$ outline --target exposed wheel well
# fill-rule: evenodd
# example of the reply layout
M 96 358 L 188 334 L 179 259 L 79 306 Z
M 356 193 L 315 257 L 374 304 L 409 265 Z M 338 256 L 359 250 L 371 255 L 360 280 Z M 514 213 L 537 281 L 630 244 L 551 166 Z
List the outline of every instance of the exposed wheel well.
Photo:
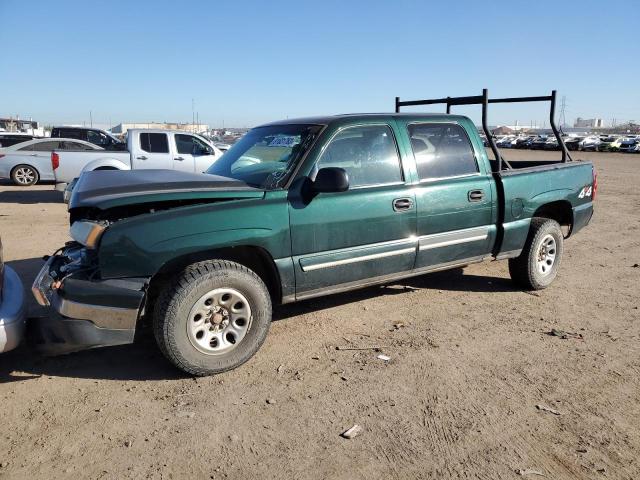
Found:
M 254 246 L 236 246 L 199 252 L 182 256 L 168 262 L 152 277 L 147 294 L 147 304 L 153 304 L 159 292 L 169 284 L 176 274 L 189 265 L 200 261 L 217 259 L 233 261 L 243 265 L 253 271 L 263 280 L 269 291 L 273 304 L 279 304 L 282 298 L 280 277 L 275 264 L 270 254 L 262 248 Z
M 110 166 L 102 166 L 104 167 L 99 167 L 95 169 L 94 170 L 94 171 L 107 170 L 118 170 L 117 168 Z
M 532 217 L 539 217 L 552 219 L 557 221 L 561 226 L 565 238 L 570 235 L 573 223 L 573 211 L 570 202 L 564 200 L 552 202 L 540 206 L 534 213 Z

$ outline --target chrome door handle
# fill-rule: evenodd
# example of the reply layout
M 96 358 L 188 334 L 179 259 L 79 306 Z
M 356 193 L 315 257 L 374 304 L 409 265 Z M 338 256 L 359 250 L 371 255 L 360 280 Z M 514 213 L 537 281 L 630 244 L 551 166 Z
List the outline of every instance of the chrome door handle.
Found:
M 471 202 L 477 202 L 481 201 L 484 197 L 484 191 L 482 190 L 472 190 L 468 192 L 468 201 Z
M 33 154 L 30 154 L 30 156 L 37 156 L 39 155 L 35 153 L 31 153 Z
M 141 160 L 147 160 L 147 157 L 143 155 L 139 156 L 137 156 L 136 159 Z
M 414 203 L 412 199 L 410 198 L 399 198 L 393 200 L 393 210 L 397 212 L 409 210 L 413 208 Z
M 175 157 L 174 160 L 178 161 L 182 161 L 185 159 L 182 157 Z

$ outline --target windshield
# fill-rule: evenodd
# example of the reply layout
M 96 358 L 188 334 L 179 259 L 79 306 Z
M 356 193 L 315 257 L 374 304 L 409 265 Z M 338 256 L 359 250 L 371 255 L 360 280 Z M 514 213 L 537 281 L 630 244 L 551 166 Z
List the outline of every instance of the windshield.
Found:
M 282 187 L 302 156 L 308 149 L 316 135 L 322 127 L 318 125 L 314 125 L 292 124 L 294 125 L 277 125 L 254 128 L 248 132 L 208 169 L 207 173 L 236 179 L 244 182 L 251 186 L 270 190 Z

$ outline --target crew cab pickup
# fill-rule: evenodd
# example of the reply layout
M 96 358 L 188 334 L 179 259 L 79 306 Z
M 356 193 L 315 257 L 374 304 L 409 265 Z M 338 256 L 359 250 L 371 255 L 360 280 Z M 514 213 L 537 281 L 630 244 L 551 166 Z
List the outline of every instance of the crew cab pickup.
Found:
M 151 323 L 159 348 L 175 366 L 193 375 L 207 375 L 235 368 L 250 358 L 261 347 L 270 325 L 273 306 L 493 259 L 508 259 L 512 279 L 526 289 L 541 289 L 553 282 L 562 258 L 565 239 L 579 232 L 591 219 L 597 184 L 592 163 L 577 161 L 508 163 L 490 159 L 471 119 L 449 114 L 402 114 L 398 113 L 327 116 L 276 122 L 253 128 L 203 174 L 157 170 L 83 173 L 70 200 L 71 241 L 47 260 L 32 288 L 38 303 L 51 306 L 63 316 L 61 320 L 40 319 L 40 340 L 61 350 L 131 342 L 143 323 Z
M 80 175 L 83 171 L 106 170 L 165 169 L 177 171 L 195 172 L 202 173 L 215 161 L 222 155 L 221 151 L 202 137 L 189 132 L 155 129 L 132 129 L 127 132 L 127 151 L 103 151 L 99 152 L 83 151 L 55 151 L 50 155 L 56 183 L 56 189 L 65 190 L 67 184 Z

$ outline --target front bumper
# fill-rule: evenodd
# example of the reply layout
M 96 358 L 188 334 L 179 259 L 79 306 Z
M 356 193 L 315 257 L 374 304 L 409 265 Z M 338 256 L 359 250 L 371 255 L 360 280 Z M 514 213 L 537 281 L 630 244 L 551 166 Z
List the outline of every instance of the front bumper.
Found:
M 2 297 L 0 300 L 0 352 L 5 352 L 14 349 L 20 342 L 24 334 L 26 313 L 24 292 L 22 283 L 18 275 L 9 267 L 5 265 L 4 270 L 4 283 Z
M 55 272 L 55 265 L 60 257 L 54 256 L 49 258 L 37 276 L 32 287 L 34 296 L 40 305 L 49 306 L 61 317 L 44 318 L 30 323 L 29 330 L 30 339 L 48 353 L 62 353 L 104 346 L 125 344 L 133 342 L 148 279 L 144 278 L 103 280 L 95 280 L 88 278 L 80 271 L 59 279 Z

